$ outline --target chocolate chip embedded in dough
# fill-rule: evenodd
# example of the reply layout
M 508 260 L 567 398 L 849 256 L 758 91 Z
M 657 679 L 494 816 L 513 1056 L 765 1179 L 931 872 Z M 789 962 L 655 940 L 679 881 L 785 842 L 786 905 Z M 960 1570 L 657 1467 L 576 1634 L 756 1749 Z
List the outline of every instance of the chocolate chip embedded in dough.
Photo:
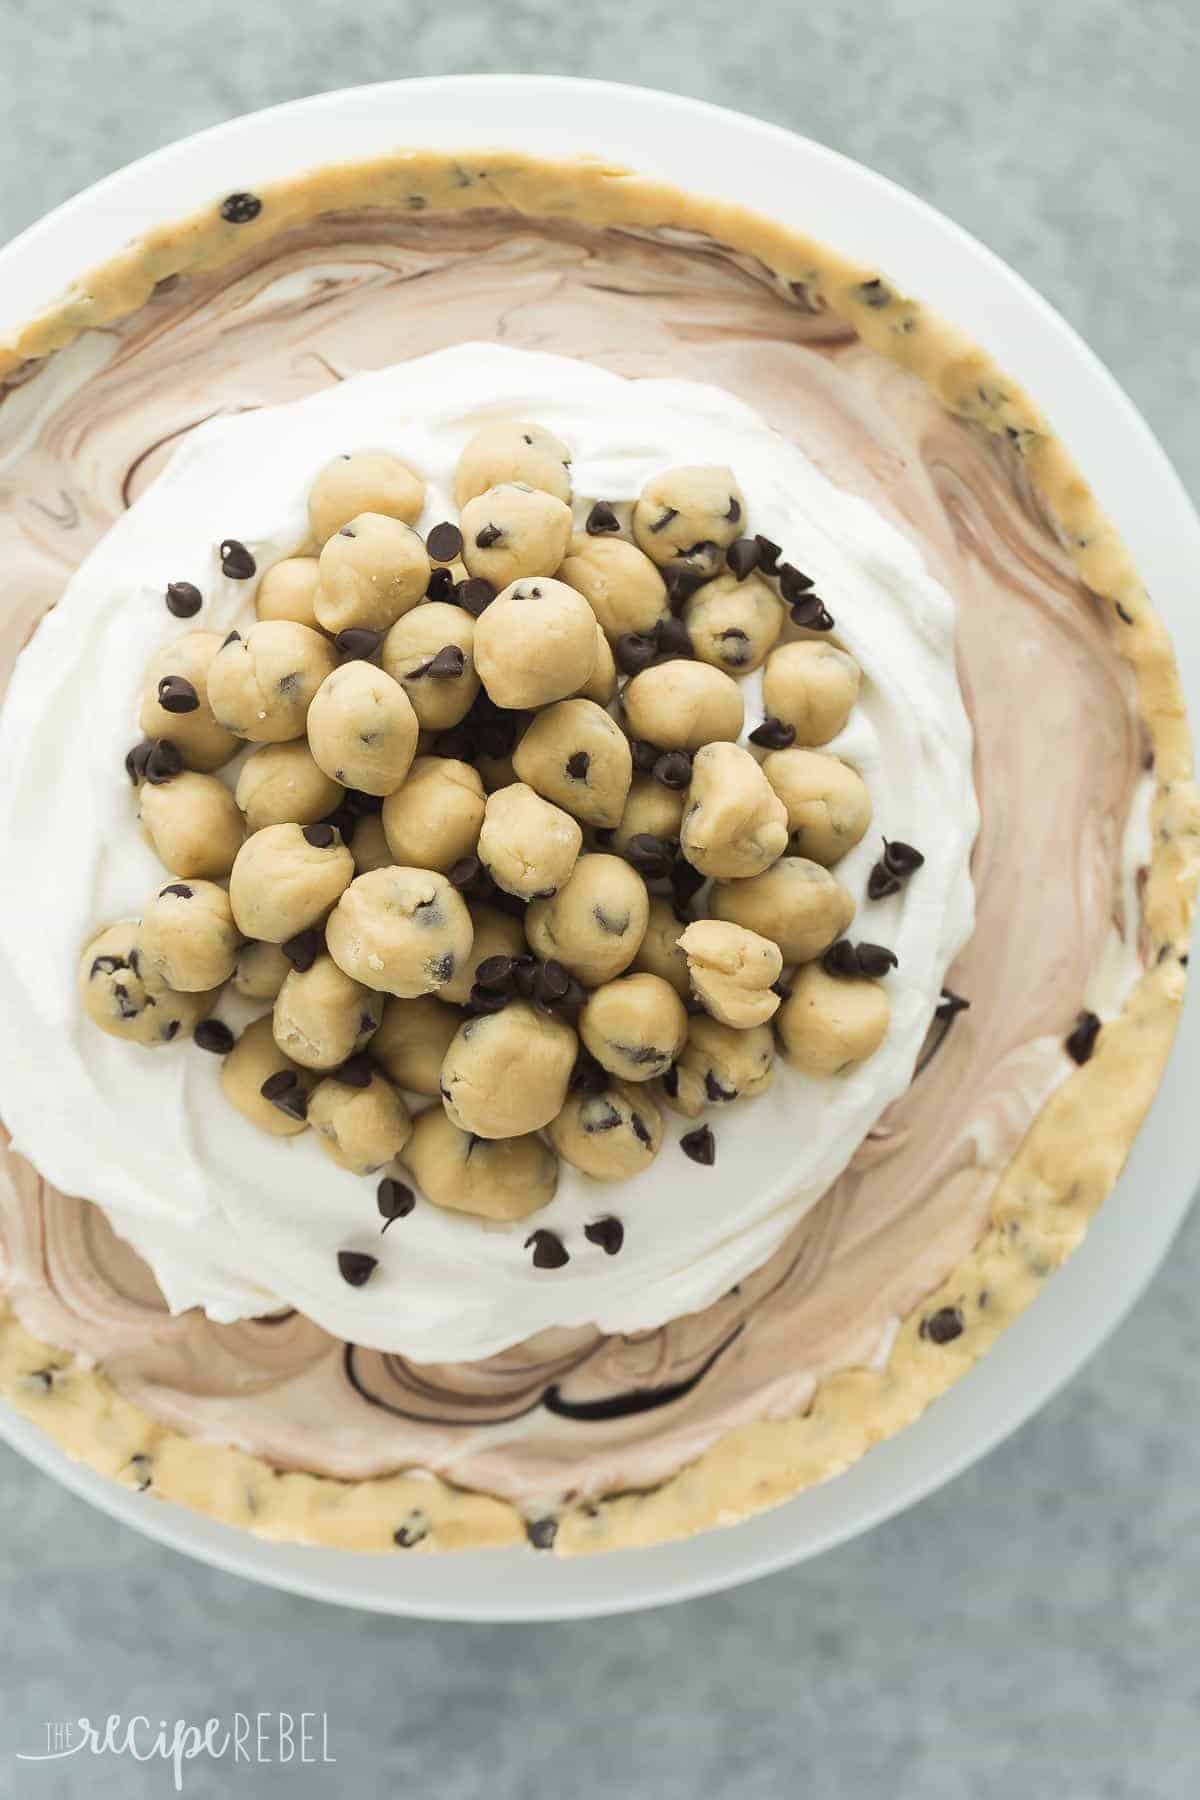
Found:
M 631 836 L 625 847 L 626 860 L 646 880 L 670 878 L 675 861 L 671 847 L 664 840 L 649 833 L 638 833 Z
M 567 1251 L 560 1237 L 554 1232 L 544 1229 L 534 1231 L 525 1241 L 524 1248 L 533 1250 L 532 1261 L 534 1267 L 542 1269 L 555 1269 L 565 1266 L 570 1259 Z
M 770 750 L 786 749 L 794 743 L 796 735 L 795 727 L 774 716 L 767 716 L 757 728 L 749 733 L 749 741 L 759 747 Z
M 650 666 L 658 654 L 658 647 L 654 637 L 644 634 L 628 632 L 620 634 L 614 645 L 614 659 L 619 670 L 626 675 L 634 676 Z
M 282 943 L 279 948 L 295 970 L 302 973 L 307 972 L 314 964 L 323 947 L 323 937 L 319 928 L 313 927 L 305 930 Z
M 483 549 L 491 548 L 505 536 L 503 528 L 490 521 L 476 534 L 475 541 L 476 547 Z
M 1075 1026 L 1064 1042 L 1068 1053 L 1077 1064 L 1082 1065 L 1089 1061 L 1094 1052 L 1095 1046 L 1101 1029 L 1101 1019 L 1092 1011 L 1084 1010 L 1079 1013 Z
M 715 1161 L 716 1148 L 714 1135 L 710 1127 L 706 1125 L 683 1135 L 680 1140 L 680 1147 L 691 1160 L 703 1166 L 712 1166 Z
M 468 612 L 477 617 L 487 608 L 495 597 L 496 591 L 490 582 L 481 577 L 471 577 L 459 583 L 455 591 L 458 602 Z
M 939 1309 L 924 1319 L 919 1327 L 919 1335 L 931 1343 L 938 1345 L 948 1344 L 961 1336 L 965 1328 L 965 1322 L 959 1307 L 948 1306 Z
M 155 747 L 155 740 L 143 739 L 130 748 L 124 759 L 124 767 L 131 781 L 136 785 L 139 780 L 145 777 L 147 763 Z
M 183 771 L 183 758 L 177 747 L 168 740 L 157 740 L 146 757 L 143 769 L 144 778 L 154 785 L 164 785 Z
M 359 1287 L 364 1285 L 378 1265 L 378 1259 L 368 1253 L 340 1249 L 337 1254 L 337 1264 L 339 1272 L 348 1285 Z
M 183 714 L 198 710 L 200 703 L 198 694 L 193 684 L 184 677 L 176 675 L 168 675 L 161 678 L 157 687 L 157 698 L 159 706 L 168 713 Z
M 455 584 L 453 575 L 449 567 L 434 567 L 431 571 L 425 597 L 430 600 L 447 603 L 453 603 L 455 596 Z
M 287 1069 L 279 1071 L 267 1078 L 260 1087 L 261 1096 L 293 1120 L 304 1120 L 307 1115 L 307 1096 L 295 1072 Z
M 558 1522 L 552 1516 L 539 1519 L 527 1522 L 525 1527 L 527 1539 L 533 1548 L 539 1550 L 551 1550 L 557 1534 Z
M 367 660 L 378 650 L 383 634 L 369 629 L 350 627 L 338 633 L 334 639 L 334 644 L 340 655 L 355 660 Z
M 194 617 L 201 609 L 203 602 L 201 593 L 195 585 L 186 581 L 172 581 L 167 584 L 164 597 L 167 609 L 174 617 L 182 619 Z
M 574 780 L 582 780 L 586 778 L 590 765 L 590 755 L 584 751 L 578 751 L 571 754 L 564 765 L 567 776 Z
M 246 580 L 254 576 L 257 565 L 254 557 L 245 544 L 238 540 L 228 539 L 222 541 L 219 548 L 222 571 L 229 579 Z
M 413 671 L 413 675 L 423 675 L 435 680 L 457 679 L 463 675 L 465 667 L 465 654 L 459 645 L 450 644 L 445 646 L 423 667 Z
M 682 790 L 688 786 L 691 779 L 692 761 L 687 752 L 679 750 L 665 752 L 657 758 L 653 766 L 653 777 L 662 785 L 675 790 Z
M 570 1090 L 598 1096 L 608 1088 L 610 1078 L 607 1072 L 589 1052 L 581 1048 L 569 1080 Z
M 728 1102 L 738 1097 L 735 1090 L 726 1088 L 720 1083 L 711 1069 L 706 1071 L 704 1085 L 707 1098 L 714 1104 L 719 1104 Z
M 308 844 L 319 849 L 326 849 L 332 847 L 337 840 L 338 834 L 335 828 L 326 822 L 322 821 L 303 828 L 303 836 Z
M 463 538 L 459 527 L 451 522 L 442 522 L 432 527 L 427 535 L 426 548 L 431 558 L 440 563 L 451 563 L 460 556 L 463 546 Z
M 590 511 L 585 524 L 585 530 L 588 535 L 596 536 L 619 533 L 620 521 L 612 506 L 606 502 L 597 501 Z
M 261 212 L 263 203 L 259 197 L 249 192 L 236 192 L 225 197 L 220 205 L 220 217 L 227 222 L 239 225 L 253 221 Z
M 587 1240 L 602 1249 L 606 1255 L 612 1256 L 619 1252 L 624 1242 L 624 1228 L 620 1220 L 612 1216 L 606 1216 L 589 1224 L 584 1227 L 584 1235 Z
M 193 1033 L 193 1040 L 199 1048 L 214 1054 L 225 1055 L 231 1051 L 235 1042 L 234 1035 L 229 1026 L 219 1020 L 210 1018 L 200 1021 L 196 1026 Z
M 188 884 L 181 882 L 169 884 L 159 891 L 159 898 L 169 895 L 183 899 L 191 899 L 194 894 L 194 889 Z
M 694 653 L 691 637 L 682 620 L 673 616 L 659 621 L 655 631 L 655 640 L 658 651 L 661 655 L 672 657 L 692 657 Z

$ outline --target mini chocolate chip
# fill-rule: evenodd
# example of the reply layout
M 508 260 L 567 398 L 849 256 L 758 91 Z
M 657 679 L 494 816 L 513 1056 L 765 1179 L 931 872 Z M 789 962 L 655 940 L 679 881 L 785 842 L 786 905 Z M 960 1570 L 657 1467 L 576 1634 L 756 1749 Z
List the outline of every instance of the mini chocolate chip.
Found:
M 651 533 L 658 534 L 668 526 L 673 520 L 679 516 L 678 509 L 667 506 L 657 520 L 648 527 Z
M 563 1267 L 569 1260 L 569 1255 L 559 1236 L 554 1232 L 544 1229 L 537 1229 L 525 1241 L 523 1248 L 533 1248 L 532 1266 L 544 1269 L 553 1269 Z
M 935 1018 L 939 1020 L 951 1020 L 961 1012 L 970 1008 L 971 1002 L 966 998 L 955 993 L 947 988 L 943 988 L 939 1002 L 935 1010 Z
M 890 291 L 880 278 L 873 278 L 859 284 L 857 290 L 858 296 L 866 306 L 876 310 L 886 307 L 889 303 L 891 296 Z
M 878 900 L 895 894 L 900 891 L 902 884 L 899 878 L 887 868 L 881 860 L 874 864 L 869 874 L 867 888 L 868 899 Z
M 164 785 L 183 771 L 183 758 L 177 747 L 168 740 L 157 740 L 147 756 L 143 768 L 144 777 L 153 785 Z
M 402 1525 L 396 1528 L 393 1534 L 393 1541 L 398 1547 L 405 1548 L 413 1547 L 422 1541 L 428 1534 L 428 1526 L 420 1523 L 410 1525 Z
M 200 591 L 194 584 L 186 581 L 173 581 L 168 583 L 165 592 L 165 603 L 168 610 L 173 616 L 181 619 L 193 617 L 200 611 L 203 603 Z
M 657 646 L 654 637 L 643 634 L 627 632 L 619 635 L 614 646 L 614 659 L 619 670 L 626 675 L 635 676 L 650 665 L 657 657 Z
M 551 1517 L 526 1522 L 526 1536 L 531 1546 L 538 1550 L 548 1550 L 552 1548 L 556 1537 L 558 1527 L 557 1520 Z
M 439 563 L 451 563 L 460 556 L 463 546 L 463 538 L 459 527 L 451 522 L 442 522 L 432 527 L 427 536 L 426 547 L 430 557 Z
M 511 989 L 513 982 L 515 960 L 511 955 L 500 954 L 484 958 L 475 969 L 475 983 L 482 988 L 501 990 Z
M 691 758 L 686 751 L 676 750 L 664 753 L 657 758 L 653 768 L 653 776 L 660 784 L 677 791 L 687 787 L 691 779 Z
M 590 1095 L 599 1095 L 607 1089 L 609 1079 L 607 1073 L 599 1063 L 589 1052 L 581 1048 L 572 1071 L 569 1084 L 571 1090 Z
M 821 632 L 831 631 L 834 627 L 835 621 L 818 596 L 810 594 L 791 607 L 791 620 L 800 628 Z
M 339 1250 L 337 1254 L 337 1264 L 339 1272 L 347 1284 L 357 1288 L 364 1285 L 378 1265 L 378 1259 L 368 1253 L 348 1250 Z
M 302 834 L 305 840 L 310 846 L 320 849 L 326 849 L 332 847 L 336 841 L 338 835 L 335 828 L 324 822 L 318 823 L 304 827 Z
M 645 740 L 634 740 L 631 744 L 632 765 L 635 772 L 645 775 L 652 774 L 660 753 L 658 747 Z
M 757 746 L 770 750 L 779 750 L 792 746 L 796 737 L 796 728 L 774 715 L 769 715 L 749 735 L 749 741 Z
M 605 1254 L 611 1256 L 617 1254 L 622 1247 L 624 1239 L 624 1228 L 620 1220 L 612 1216 L 606 1216 L 585 1226 L 584 1235 L 587 1240 L 601 1248 Z
M 635 1137 L 646 1147 L 650 1147 L 652 1143 L 652 1136 L 640 1113 L 633 1109 L 630 1115 L 630 1121 Z
M 681 1136 L 680 1147 L 691 1160 L 703 1166 L 712 1166 L 715 1161 L 715 1139 L 711 1128 L 706 1125 Z
M 475 543 L 477 548 L 486 549 L 491 547 L 502 539 L 505 535 L 504 529 L 493 522 L 489 522 L 476 534 Z
M 962 1334 L 965 1328 L 965 1322 L 959 1308 L 955 1306 L 947 1306 L 936 1311 L 923 1320 L 919 1329 L 919 1336 L 937 1345 L 942 1345 L 952 1342 Z
M 235 1043 L 234 1035 L 229 1026 L 217 1019 L 209 1018 L 198 1022 L 193 1033 L 193 1039 L 197 1046 L 206 1051 L 223 1056 L 229 1053 Z
M 1077 1064 L 1082 1065 L 1089 1061 L 1093 1053 L 1101 1028 L 1101 1021 L 1093 1011 L 1084 1010 L 1079 1013 L 1075 1026 L 1064 1042 L 1068 1053 Z
M 124 759 L 124 767 L 131 781 L 136 786 L 137 782 L 145 776 L 148 761 L 155 747 L 155 740 L 143 739 L 130 748 Z
M 673 1066 L 661 1076 L 661 1084 L 665 1093 L 672 1098 L 677 1098 L 678 1094 L 679 1079 L 677 1067 Z
M 341 656 L 353 659 L 368 659 L 378 650 L 383 634 L 369 629 L 352 627 L 339 632 L 334 639 L 334 645 Z
M 459 583 L 455 591 L 458 603 L 474 616 L 479 617 L 494 598 L 496 591 L 490 582 L 480 577 L 472 577 Z
M 566 775 L 573 780 L 585 780 L 590 766 L 590 755 L 584 751 L 576 751 L 568 757 L 564 766 Z
M 881 979 L 898 966 L 898 958 L 892 950 L 877 944 L 866 942 L 860 942 L 855 946 L 859 969 L 862 975 L 869 978 Z
M 718 634 L 721 661 L 727 666 L 734 669 L 742 668 L 750 661 L 752 653 L 751 642 L 747 633 L 739 628 L 729 628 Z
M 169 895 L 183 899 L 191 899 L 194 894 L 194 889 L 186 883 L 179 882 L 170 884 L 159 890 L 159 898 Z
M 247 192 L 237 192 L 226 196 L 220 205 L 220 217 L 227 222 L 238 225 L 250 222 L 258 216 L 262 209 L 262 201 L 254 194 Z
M 854 946 L 849 939 L 840 939 L 826 949 L 821 959 L 823 970 L 832 976 L 856 977 L 859 973 L 859 962 Z
M 777 572 L 778 559 L 781 554 L 781 546 L 761 534 L 756 533 L 753 541 L 757 545 L 759 553 L 759 566 L 765 573 L 772 574 Z
M 183 714 L 197 710 L 200 704 L 199 697 L 193 684 L 184 677 L 176 675 L 166 675 L 158 682 L 157 697 L 159 706 L 168 713 Z
M 1133 617 L 1120 602 L 1114 602 L 1115 610 L 1120 619 L 1127 625 L 1131 625 L 1135 622 Z
M 230 631 L 222 641 L 220 648 L 223 649 L 233 643 L 242 641 L 241 633 L 235 629 Z
M 113 974 L 119 970 L 131 966 L 124 959 L 111 955 L 103 955 L 95 958 L 91 965 L 89 974 L 92 979 L 98 974 Z
M 786 562 L 779 565 L 776 571 L 780 586 L 781 595 L 785 602 L 792 605 L 800 601 L 815 585 L 814 580 L 790 563 Z
M 280 947 L 283 954 L 295 970 L 303 973 L 311 969 L 323 947 L 323 939 L 321 931 L 316 926 L 305 930 L 282 943 Z
M 922 853 L 907 843 L 897 840 L 890 841 L 884 838 L 883 866 L 892 874 L 902 879 L 906 879 L 924 864 L 925 859 Z
M 246 546 L 238 540 L 228 539 L 221 542 L 219 549 L 222 571 L 229 579 L 242 580 L 250 579 L 256 572 L 255 558 Z
M 457 679 L 463 675 L 465 667 L 465 656 L 463 651 L 458 645 L 448 644 L 438 651 L 428 664 L 424 672 L 432 679 L 437 680 Z
M 270 1076 L 261 1084 L 260 1095 L 293 1120 L 304 1120 L 307 1113 L 307 1096 L 296 1073 L 285 1068 Z
M 377 1206 L 380 1216 L 389 1224 L 410 1214 L 415 1208 L 415 1194 L 410 1186 L 392 1177 L 384 1177 L 377 1185 Z
M 620 521 L 613 507 L 607 502 L 597 501 L 593 506 L 586 520 L 585 530 L 588 535 L 600 535 L 616 533 L 620 531 Z
M 731 1101 L 737 1097 L 736 1090 L 726 1088 L 716 1077 L 713 1071 L 710 1069 L 706 1071 L 704 1084 L 707 1098 L 714 1103 L 725 1103 Z
M 726 558 L 729 569 L 739 581 L 745 580 L 761 563 L 761 550 L 758 540 L 751 538 L 741 538 L 734 541 L 727 549 Z
M 659 621 L 655 630 L 655 638 L 658 650 L 661 654 L 672 657 L 692 657 L 694 653 L 692 641 L 686 627 L 680 618 L 670 617 Z
M 729 500 L 729 505 L 724 518 L 730 523 L 738 524 L 742 517 L 742 507 L 736 496 L 730 495 Z
M 452 572 L 448 567 L 436 567 L 432 570 L 426 590 L 426 599 L 447 603 L 453 601 L 455 594 L 455 584 Z
M 625 847 L 625 857 L 634 869 L 647 880 L 652 880 L 668 878 L 672 871 L 675 859 L 668 844 L 658 837 L 648 833 L 637 833 L 630 837 Z

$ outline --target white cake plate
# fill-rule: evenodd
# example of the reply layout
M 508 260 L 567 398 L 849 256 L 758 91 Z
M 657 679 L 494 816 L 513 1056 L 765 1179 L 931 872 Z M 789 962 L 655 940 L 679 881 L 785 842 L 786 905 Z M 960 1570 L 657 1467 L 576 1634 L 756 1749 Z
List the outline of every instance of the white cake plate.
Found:
M 1200 616 L 1194 604 L 1195 571 L 1200 565 L 1200 521 L 1152 432 L 1103 365 L 1045 301 L 984 247 L 934 210 L 873 172 L 784 130 L 689 99 L 611 84 L 542 77 L 474 76 L 397 82 L 322 95 L 232 121 L 173 145 L 103 180 L 34 225 L 0 253 L 0 331 L 23 321 L 86 270 L 153 225 L 202 207 L 224 192 L 249 189 L 320 163 L 365 157 L 405 145 L 509 147 L 553 155 L 591 152 L 698 192 L 745 203 L 875 265 L 970 332 L 1046 409 L 1129 542 L 1177 645 L 1193 714 L 1200 718 Z M 169 1504 L 140 1497 L 72 1462 L 30 1423 L 0 1407 L 0 1434 L 44 1471 L 135 1530 L 227 1571 L 321 1600 L 401 1615 L 484 1621 L 571 1618 L 645 1608 L 718 1590 L 817 1555 L 899 1512 L 955 1476 L 1021 1424 L 1078 1370 L 1138 1297 L 1170 1243 L 1200 1175 L 1200 1115 L 1190 1079 L 1200 1057 L 1200 1003 L 1192 996 L 1163 1086 L 1121 1181 L 1075 1257 L 976 1369 L 903 1434 L 873 1450 L 845 1475 L 757 1519 L 683 1543 L 566 1561 L 524 1550 L 439 1556 L 369 1555 L 267 1544 Z

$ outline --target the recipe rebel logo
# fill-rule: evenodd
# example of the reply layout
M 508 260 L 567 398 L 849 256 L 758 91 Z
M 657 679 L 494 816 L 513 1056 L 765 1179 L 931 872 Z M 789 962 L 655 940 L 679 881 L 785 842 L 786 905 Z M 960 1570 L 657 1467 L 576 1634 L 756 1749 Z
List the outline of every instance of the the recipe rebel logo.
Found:
M 304 1711 L 296 1713 L 281 1712 L 235 1713 L 228 1719 L 212 1717 L 197 1725 L 185 1720 L 152 1720 L 144 1715 L 111 1714 L 99 1724 L 87 1718 L 45 1722 L 45 1747 L 37 1751 L 17 1751 L 17 1759 L 28 1763 L 55 1762 L 78 1756 L 110 1756 L 145 1763 L 160 1762 L 170 1769 L 175 1792 L 183 1792 L 185 1767 L 203 1757 L 233 1768 L 239 1764 L 296 1766 L 337 1763 L 330 1745 L 328 1718 L 324 1712 Z

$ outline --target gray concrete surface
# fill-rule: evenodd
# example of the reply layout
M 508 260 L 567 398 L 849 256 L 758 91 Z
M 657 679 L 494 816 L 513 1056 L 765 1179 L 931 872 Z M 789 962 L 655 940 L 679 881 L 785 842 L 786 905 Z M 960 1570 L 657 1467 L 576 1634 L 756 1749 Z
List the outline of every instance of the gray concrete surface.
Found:
M 1081 1378 L 1005 1447 L 915 1511 L 818 1563 L 729 1595 L 631 1619 L 547 1628 L 423 1626 L 355 1616 L 254 1589 L 159 1550 L 90 1511 L 7 1453 L 0 1456 L 0 1794 L 51 1800 L 169 1794 L 169 1771 L 115 1759 L 23 1765 L 13 1753 L 43 1745 L 43 1720 L 143 1711 L 154 1719 L 305 1706 L 328 1712 L 336 1768 L 187 1769 L 190 1796 L 417 1792 L 444 1800 L 654 1796 L 656 1800 L 876 1800 L 1191 1800 L 1200 1790 L 1200 1437 L 1198 1421 L 1200 1221 L 1192 1220 L 1146 1299 Z M 1016 264 L 1090 340 L 1142 406 L 1195 491 L 1199 486 L 1200 10 L 1186 0 L 841 0 L 803 9 L 765 0 L 611 0 L 590 20 L 567 0 L 419 0 L 161 5 L 96 0 L 49 14 L 23 0 L 0 0 L 0 239 L 101 174 L 177 135 L 252 107 L 329 87 L 397 75 L 508 68 L 626 78 L 719 100 L 802 130 L 877 167 L 936 203 Z

